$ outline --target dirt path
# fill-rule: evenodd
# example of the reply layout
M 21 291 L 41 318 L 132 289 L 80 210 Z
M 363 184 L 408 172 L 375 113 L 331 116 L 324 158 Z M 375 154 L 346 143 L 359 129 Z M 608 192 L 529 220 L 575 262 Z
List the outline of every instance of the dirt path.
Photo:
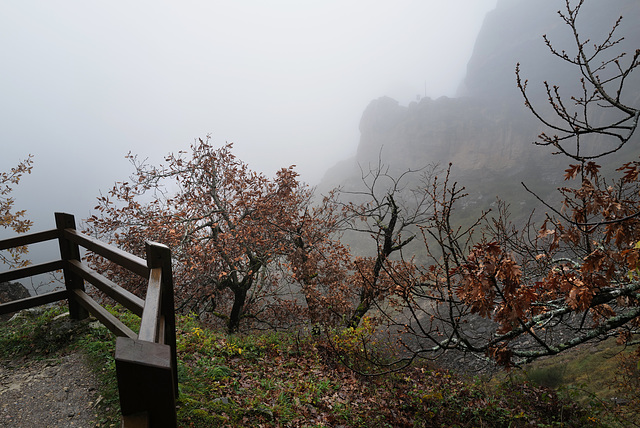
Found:
M 0 427 L 22 427 L 26 428 L 41 427 L 53 428 L 74 427 L 96 427 L 96 406 L 101 399 L 98 390 L 99 381 L 89 368 L 85 355 L 78 351 L 74 351 L 65 355 L 57 356 L 50 359 L 30 359 L 14 361 L 0 360 Z

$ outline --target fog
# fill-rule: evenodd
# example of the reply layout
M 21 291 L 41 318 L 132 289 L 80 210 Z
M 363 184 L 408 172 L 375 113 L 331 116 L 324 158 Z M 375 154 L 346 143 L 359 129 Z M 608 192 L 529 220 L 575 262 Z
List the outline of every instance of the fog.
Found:
M 305 182 L 315 185 L 330 166 L 356 152 L 359 137 L 358 124 L 363 110 L 372 99 L 387 95 L 405 104 L 422 96 L 453 96 L 462 78 L 484 15 L 496 6 L 496 0 L 342 1 L 327 0 L 319 2 L 293 0 L 251 1 L 38 1 L 25 0 L 0 2 L 0 140 L 2 144 L 1 171 L 9 168 L 29 154 L 34 154 L 34 170 L 15 191 L 16 205 L 35 221 L 34 231 L 53 227 L 53 211 L 73 212 L 79 220 L 88 216 L 100 191 L 107 191 L 115 181 L 126 179 L 132 170 L 124 156 L 130 151 L 158 163 L 166 153 L 186 149 L 195 138 L 211 134 L 214 143 L 234 142 L 235 153 L 253 168 L 271 176 L 277 169 L 295 164 Z

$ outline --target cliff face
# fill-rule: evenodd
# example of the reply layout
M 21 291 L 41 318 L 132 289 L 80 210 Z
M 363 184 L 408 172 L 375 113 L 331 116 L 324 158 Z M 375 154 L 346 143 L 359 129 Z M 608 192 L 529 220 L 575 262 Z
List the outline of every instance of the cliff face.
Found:
M 30 297 L 30 293 L 22 284 L 18 283 L 12 283 L 6 282 L 4 283 L 0 283 L 0 303 L 7 303 L 12 301 L 26 298 Z M 12 317 L 13 313 L 2 315 L 0 317 L 0 321 L 6 321 Z
M 418 103 L 411 103 L 407 108 L 388 98 L 381 98 L 372 102 L 365 111 L 360 124 L 361 136 L 357 157 L 361 161 L 370 162 L 376 160 L 380 151 L 385 162 L 415 167 L 435 162 L 453 162 L 457 169 L 465 170 L 482 168 L 494 171 L 502 171 L 518 167 L 518 163 L 530 156 L 529 140 L 522 131 L 536 132 L 531 122 L 524 120 L 523 111 L 510 112 L 473 98 L 443 98 L 435 100 L 424 98 Z
M 472 55 L 468 63 L 466 76 L 458 92 L 459 96 L 479 97 L 485 99 L 507 99 L 511 102 L 520 102 L 521 98 L 516 88 L 514 72 L 516 64 L 520 63 L 525 77 L 534 85 L 538 86 L 544 81 L 560 85 L 566 92 L 579 89 L 576 69 L 551 54 L 543 39 L 545 34 L 559 52 L 565 50 L 571 58 L 576 52 L 574 35 L 558 14 L 558 10 L 567 13 L 563 0 L 500 0 L 495 9 L 487 14 L 476 41 Z M 591 39 L 586 48 L 590 49 L 593 44 L 604 40 L 619 17 L 624 16 L 620 29 L 616 33 L 618 37 L 624 36 L 625 40 L 618 45 L 617 52 L 631 52 L 640 47 L 640 26 L 636 25 L 640 17 L 640 4 L 635 0 L 587 0 L 582 7 L 576 23 L 582 39 Z
M 557 10 L 563 7 L 564 0 L 501 0 L 494 11 L 487 15 L 468 65 L 467 74 L 456 98 L 424 99 L 402 107 L 395 100 L 385 97 L 372 101 L 364 111 L 360 124 L 361 136 L 356 157 L 341 163 L 329 171 L 320 186 L 321 190 L 337 185 L 356 186 L 360 176 L 360 169 L 378 163 L 378 158 L 398 171 L 436 163 L 443 165 L 453 162 L 454 178 L 465 185 L 472 196 L 488 201 L 499 195 L 506 198 L 516 195 L 519 205 L 533 202 L 524 197 L 520 181 L 532 183 L 545 194 L 551 193 L 562 178 L 569 159 L 551 155 L 550 149 L 531 144 L 544 128 L 526 108 L 516 84 L 515 65 L 520 62 L 523 77 L 529 79 L 529 89 L 534 105 L 544 110 L 547 102 L 542 81 L 560 85 L 567 97 L 577 89 L 578 71 L 550 53 L 541 36 L 546 33 L 558 50 L 566 49 L 569 55 L 573 55 L 575 43 L 570 28 L 558 17 Z M 590 37 L 594 43 L 604 39 L 619 15 L 625 15 L 618 35 L 627 38 L 618 48 L 633 52 L 640 45 L 640 3 L 636 0 L 587 0 L 580 15 L 579 28 L 583 38 Z M 640 75 L 627 85 L 626 101 L 633 105 L 638 105 L 640 90 Z M 638 156 L 637 144 L 614 157 L 613 161 Z

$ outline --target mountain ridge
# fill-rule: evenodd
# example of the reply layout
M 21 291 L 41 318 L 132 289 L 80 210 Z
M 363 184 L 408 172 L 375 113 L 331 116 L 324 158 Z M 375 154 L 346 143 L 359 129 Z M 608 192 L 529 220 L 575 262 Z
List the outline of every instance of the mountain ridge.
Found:
M 523 77 L 530 80 L 530 95 L 535 107 L 547 112 L 547 97 L 541 82 L 548 78 L 551 84 L 557 83 L 568 98 L 579 81 L 574 70 L 549 51 L 542 36 L 546 33 L 557 49 L 571 51 L 573 34 L 556 13 L 561 2 L 549 0 L 534 2 L 524 0 L 501 0 L 486 17 L 467 67 L 467 74 L 455 98 L 442 97 L 435 100 L 427 97 L 403 106 L 389 97 L 381 97 L 370 102 L 364 111 L 359 125 L 361 135 L 356 155 L 339 163 L 329 170 L 318 187 L 321 192 L 337 186 L 355 188 L 361 181 L 362 172 L 380 160 L 397 174 L 407 169 L 418 169 L 430 164 L 453 164 L 453 178 L 465 185 L 472 198 L 488 205 L 497 196 L 522 206 L 522 212 L 532 209 L 538 203 L 531 195 L 527 195 L 519 182 L 524 181 L 540 192 L 542 197 L 550 197 L 561 182 L 570 159 L 552 155 L 552 149 L 532 144 L 544 128 L 526 107 L 516 84 L 515 67 L 520 61 Z M 588 36 L 594 35 L 594 42 L 607 34 L 619 14 L 625 14 L 619 35 L 627 38 L 619 47 L 630 50 L 630 46 L 640 47 L 640 29 L 633 26 L 633 22 L 640 22 L 640 3 L 628 0 L 613 0 L 609 2 L 586 2 L 580 16 L 579 27 L 590 26 Z M 627 147 L 607 160 L 613 164 L 638 156 L 637 136 Z M 640 97 L 640 81 L 637 77 L 628 86 L 627 99 L 636 106 Z

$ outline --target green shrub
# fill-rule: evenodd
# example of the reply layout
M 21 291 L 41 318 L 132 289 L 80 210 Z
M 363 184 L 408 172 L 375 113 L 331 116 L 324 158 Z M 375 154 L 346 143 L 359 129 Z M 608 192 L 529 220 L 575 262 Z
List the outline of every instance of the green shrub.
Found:
M 544 367 L 539 367 L 533 368 L 526 372 L 527 379 L 536 385 L 549 388 L 556 388 L 563 384 L 563 381 L 565 377 L 566 368 L 566 364 L 561 364 L 559 365 L 555 365 Z

